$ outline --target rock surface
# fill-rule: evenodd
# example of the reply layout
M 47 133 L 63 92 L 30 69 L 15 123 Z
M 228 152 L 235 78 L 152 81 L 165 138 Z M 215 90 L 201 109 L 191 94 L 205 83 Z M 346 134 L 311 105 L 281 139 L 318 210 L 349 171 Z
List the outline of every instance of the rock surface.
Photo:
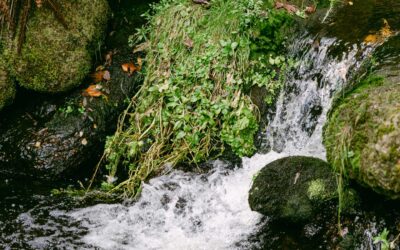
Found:
M 130 76 L 122 71 L 120 64 L 134 59 L 123 56 L 114 56 L 113 65 L 108 69 L 111 73 L 111 81 L 102 84 L 102 97 L 82 97 L 82 90 L 78 90 L 64 98 L 60 97 L 49 98 L 45 101 L 26 103 L 12 112 L 5 112 L 0 121 L 0 173 L 14 176 L 26 176 L 43 179 L 54 180 L 70 176 L 72 173 L 76 177 L 86 169 L 91 168 L 95 165 L 103 149 L 106 136 L 115 128 L 118 116 L 124 108 L 128 99 L 133 95 L 141 80 L 139 75 Z M 28 99 L 33 93 L 27 93 Z
M 324 138 L 324 142 L 327 148 L 327 157 L 335 169 L 342 169 L 350 177 L 382 194 L 392 198 L 400 198 L 400 88 L 400 84 L 396 83 L 392 83 L 380 78 L 370 78 L 362 82 L 360 86 L 346 97 L 341 102 L 334 110 L 325 129 Z
M 56 19 L 54 13 L 48 8 L 43 7 L 35 9 L 27 24 L 26 38 L 22 48 L 21 55 L 16 52 L 17 39 L 14 40 L 14 46 L 7 46 L 5 57 L 8 59 L 12 75 L 16 78 L 19 84 L 25 88 L 41 92 L 52 93 L 57 93 L 69 90 L 81 84 L 83 79 L 89 72 L 92 65 L 92 61 L 95 51 L 99 51 L 101 43 L 107 23 L 109 14 L 109 7 L 106 0 L 82 0 L 76 1 L 64 0 L 60 0 L 61 11 L 68 25 L 67 29 Z
M 269 164 L 261 170 L 254 180 L 249 196 L 249 202 L 251 209 L 276 219 L 281 219 L 296 223 L 301 223 L 310 220 L 327 202 L 337 198 L 337 188 L 335 174 L 332 173 L 328 164 L 320 159 L 308 157 L 294 156 L 277 160 Z

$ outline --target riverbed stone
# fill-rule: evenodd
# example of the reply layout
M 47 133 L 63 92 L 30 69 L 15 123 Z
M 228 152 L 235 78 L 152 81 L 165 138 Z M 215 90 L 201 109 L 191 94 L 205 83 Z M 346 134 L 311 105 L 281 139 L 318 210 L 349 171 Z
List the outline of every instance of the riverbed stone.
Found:
M 362 81 L 355 90 L 350 93 L 337 104 L 331 113 L 330 117 L 324 131 L 324 143 L 327 149 L 327 156 L 328 160 L 336 170 L 340 170 L 351 178 L 383 195 L 393 199 L 400 199 L 400 193 L 400 86 L 399 82 L 382 77 L 369 77 Z
M 81 84 L 83 79 L 89 72 L 91 68 L 94 55 L 100 48 L 104 35 L 110 11 L 106 0 L 62 0 L 57 1 L 60 6 L 60 10 L 66 21 L 68 28 L 66 28 L 59 22 L 50 8 L 36 8 L 29 19 L 26 32 L 26 38 L 20 55 L 16 52 L 17 38 L 14 41 L 14 46 L 8 46 L 7 52 L 12 73 L 16 78 L 19 84 L 25 88 L 41 92 L 52 93 L 62 92 L 68 90 Z
M 335 174 L 331 170 L 328 163 L 320 159 L 309 157 L 297 156 L 293 156 L 277 160 L 267 165 L 259 172 L 255 178 L 249 194 L 249 202 L 251 209 L 276 219 L 281 219 L 296 223 L 301 223 L 309 220 L 322 208 L 331 201 L 337 198 L 337 187 Z

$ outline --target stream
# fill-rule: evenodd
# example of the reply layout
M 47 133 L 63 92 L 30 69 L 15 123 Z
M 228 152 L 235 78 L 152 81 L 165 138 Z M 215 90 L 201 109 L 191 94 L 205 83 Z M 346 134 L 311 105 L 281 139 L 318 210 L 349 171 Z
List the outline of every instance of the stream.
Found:
M 259 170 L 272 161 L 286 156 L 303 155 L 325 159 L 325 149 L 322 143 L 322 130 L 336 94 L 340 92 L 363 71 L 364 62 L 374 54 L 376 46 L 361 45 L 359 38 L 365 35 L 363 21 L 368 20 L 370 28 L 379 27 L 381 18 L 386 17 L 394 27 L 400 23 L 400 5 L 394 1 L 382 1 L 397 8 L 397 12 L 373 1 L 365 1 L 366 6 L 374 5 L 373 20 L 367 18 L 370 13 L 365 10 L 364 17 L 359 12 L 351 14 L 350 10 L 345 10 L 349 23 L 354 19 L 355 31 L 349 34 L 348 24 L 342 22 L 311 26 L 294 40 L 289 47 L 290 54 L 297 62 L 294 68 L 288 75 L 286 84 L 278 99 L 275 109 L 264 117 L 268 125 L 260 135 L 262 143 L 259 153 L 250 158 L 243 158 L 241 164 L 235 165 L 227 161 L 217 160 L 212 162 L 213 168 L 206 173 L 202 174 L 173 170 L 144 184 L 141 197 L 135 202 L 129 200 L 115 204 L 80 203 L 74 200 L 67 200 L 49 195 L 49 190 L 53 187 L 45 187 L 15 180 L 0 180 L 0 249 L 166 249 L 170 250 L 181 249 L 321 249 L 330 248 L 334 243 L 325 237 L 337 225 L 333 224 L 328 227 L 307 225 L 305 229 L 282 228 L 276 229 L 269 225 L 270 219 L 250 210 L 247 200 L 253 177 Z M 360 249 L 374 249 L 372 236 L 388 222 L 378 215 L 362 223 L 361 235 L 357 240 Z M 336 222 L 332 216 L 328 221 Z M 357 221 L 364 217 L 360 215 Z

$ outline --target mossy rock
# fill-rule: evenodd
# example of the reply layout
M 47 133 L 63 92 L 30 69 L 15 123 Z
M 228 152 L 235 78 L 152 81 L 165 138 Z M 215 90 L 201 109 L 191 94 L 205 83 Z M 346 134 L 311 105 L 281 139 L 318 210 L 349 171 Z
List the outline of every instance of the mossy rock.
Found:
M 14 83 L 10 80 L 8 72 L 5 69 L 4 64 L 3 64 L 0 59 L 0 110 L 2 110 L 5 106 L 10 104 L 13 100 L 15 96 L 15 87 Z
M 20 85 L 26 88 L 41 92 L 47 92 L 52 93 L 63 92 L 79 85 L 90 70 L 92 63 L 92 57 L 101 44 L 108 19 L 110 13 L 108 4 L 106 0 L 60 0 L 59 3 L 63 14 L 68 25 L 68 29 L 65 29 L 61 23 L 57 20 L 53 12 L 48 8 L 35 9 L 30 18 L 27 24 L 26 38 L 19 56 L 15 51 L 17 41 L 15 38 L 13 49 L 8 49 L 12 73 L 16 78 Z
M 299 223 L 307 222 L 333 199 L 337 198 L 337 188 L 335 175 L 325 161 L 315 158 L 310 157 L 294 156 L 280 159 L 269 164 L 261 170 L 254 180 L 249 196 L 249 202 L 251 209 L 276 219 L 282 219 L 290 222 Z
M 336 170 L 339 170 L 351 178 L 356 180 L 363 185 L 371 188 L 377 192 L 394 199 L 400 199 L 400 86 L 398 83 L 388 82 L 381 78 L 372 78 L 370 77 L 362 82 L 359 87 L 342 99 L 332 112 L 324 131 L 324 143 L 327 149 L 327 156 L 328 160 Z

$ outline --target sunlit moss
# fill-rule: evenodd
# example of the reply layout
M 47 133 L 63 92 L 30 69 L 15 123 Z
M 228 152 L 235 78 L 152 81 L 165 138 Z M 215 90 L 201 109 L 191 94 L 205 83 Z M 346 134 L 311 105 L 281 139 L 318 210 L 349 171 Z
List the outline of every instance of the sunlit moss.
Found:
M 8 46 L 7 55 L 13 74 L 21 86 L 41 92 L 61 92 L 72 88 L 80 84 L 82 80 L 90 70 L 92 63 L 92 57 L 101 44 L 109 14 L 109 7 L 106 0 L 63 0 L 58 2 L 62 7 L 62 11 L 68 24 L 68 29 L 65 29 L 62 25 L 55 17 L 53 12 L 47 8 L 36 9 L 27 24 L 26 39 L 23 45 L 21 55 L 19 55 L 14 51 L 17 46 Z

